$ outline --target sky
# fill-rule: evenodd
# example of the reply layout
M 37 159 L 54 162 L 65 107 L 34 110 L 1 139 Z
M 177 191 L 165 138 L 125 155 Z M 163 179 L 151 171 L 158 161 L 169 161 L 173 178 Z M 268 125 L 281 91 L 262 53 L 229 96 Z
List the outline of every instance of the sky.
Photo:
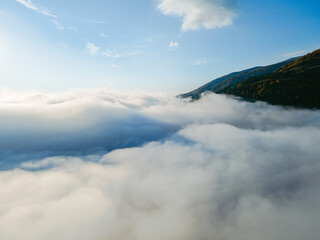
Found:
M 117 0 L 67 1 L 41 0 L 6 0 L 0 2 L 0 71 L 1 87 L 16 90 L 38 90 L 51 92 L 79 88 L 105 88 L 121 90 L 129 90 L 158 91 L 175 94 L 191 90 L 217 77 L 254 66 L 271 64 L 295 56 L 303 55 L 320 47 L 320 14 L 320 2 L 316 0 L 305 1 L 297 0 L 263 0 L 259 1 L 239 0 L 150 0 L 139 1 Z

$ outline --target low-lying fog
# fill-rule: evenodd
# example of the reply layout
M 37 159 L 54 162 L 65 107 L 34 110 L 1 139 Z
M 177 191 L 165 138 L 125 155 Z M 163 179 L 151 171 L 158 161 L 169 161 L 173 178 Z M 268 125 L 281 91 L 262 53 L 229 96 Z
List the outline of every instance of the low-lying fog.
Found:
M 93 90 L 77 90 L 56 94 L 33 92 L 19 93 L 6 90 L 0 90 L 0 195 L 0 240 L 7 240 L 177 240 L 288 240 L 317 240 L 320 235 L 320 111 L 287 109 L 262 103 L 249 103 L 221 95 L 209 94 L 192 103 L 163 94 Z

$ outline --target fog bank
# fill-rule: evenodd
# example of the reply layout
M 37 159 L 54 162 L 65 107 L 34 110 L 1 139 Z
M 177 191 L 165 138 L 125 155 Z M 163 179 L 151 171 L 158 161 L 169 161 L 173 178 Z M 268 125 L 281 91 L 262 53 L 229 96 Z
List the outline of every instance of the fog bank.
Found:
M 2 168 L 0 175 L 0 239 L 21 240 L 59 239 L 66 240 L 133 240 L 178 240 L 211 239 L 220 240 L 315 239 L 319 236 L 320 214 L 320 149 L 317 145 L 320 141 L 320 111 L 286 109 L 261 103 L 250 103 L 215 94 L 208 95 L 193 103 L 161 94 L 122 92 L 111 92 L 100 90 L 80 90 L 57 94 L 29 93 L 20 94 L 2 90 L 0 101 L 0 152 Z

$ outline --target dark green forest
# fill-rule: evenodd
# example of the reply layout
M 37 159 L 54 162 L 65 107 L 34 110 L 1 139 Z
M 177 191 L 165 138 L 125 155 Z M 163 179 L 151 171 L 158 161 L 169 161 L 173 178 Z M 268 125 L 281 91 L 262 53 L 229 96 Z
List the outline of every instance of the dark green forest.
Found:
M 202 93 L 207 91 L 222 94 L 238 96 L 248 101 L 264 101 L 270 104 L 277 105 L 291 106 L 301 108 L 316 108 L 320 109 L 320 49 L 301 57 L 289 59 L 285 61 L 264 67 L 256 67 L 242 71 L 232 73 L 216 79 L 188 93 L 179 95 L 178 97 L 185 98 L 189 97 L 193 100 L 199 99 Z
M 242 97 L 246 100 L 253 101 L 259 100 L 267 102 L 271 104 L 309 108 L 320 108 L 320 50 L 317 50 L 298 59 L 290 63 L 271 73 L 246 79 L 232 86 L 223 89 L 216 92 L 219 93 L 229 94 Z

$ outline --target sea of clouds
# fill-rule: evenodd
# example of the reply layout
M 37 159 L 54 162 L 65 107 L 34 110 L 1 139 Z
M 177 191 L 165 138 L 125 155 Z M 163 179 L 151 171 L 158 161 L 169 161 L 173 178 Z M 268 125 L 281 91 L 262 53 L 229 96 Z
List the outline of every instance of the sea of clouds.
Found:
M 319 238 L 320 230 L 320 111 L 291 109 L 277 106 L 271 106 L 261 102 L 253 103 L 246 102 L 222 95 L 210 94 L 203 96 L 199 101 L 191 102 L 162 94 L 134 92 L 120 92 L 94 89 L 90 90 L 75 90 L 63 93 L 19 92 L 0 90 L 0 240 L 7 240 L 177 240 L 270 240 L 313 240 Z

